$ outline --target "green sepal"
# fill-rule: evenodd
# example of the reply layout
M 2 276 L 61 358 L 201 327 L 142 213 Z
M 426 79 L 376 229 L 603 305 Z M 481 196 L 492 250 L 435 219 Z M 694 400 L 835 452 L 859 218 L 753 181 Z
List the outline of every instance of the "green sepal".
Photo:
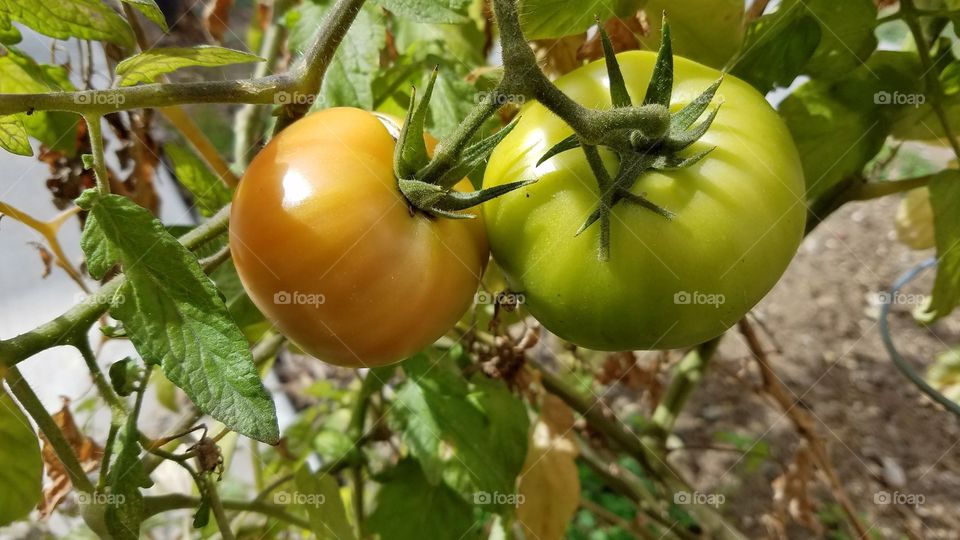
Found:
M 438 185 L 418 180 L 413 180 L 400 178 L 398 181 L 399 188 L 409 202 L 418 208 L 426 210 L 432 208 L 447 195 L 448 190 Z
M 601 38 L 608 76 L 610 89 L 611 102 L 614 108 L 625 107 L 630 107 L 632 103 L 617 59 L 615 53 L 612 43 L 599 18 L 595 17 Z
M 574 133 L 562 140 L 547 151 L 538 161 L 536 165 L 538 166 L 549 159 L 563 152 L 574 149 L 581 145 L 578 135 Z
M 418 180 L 406 180 L 400 179 L 398 183 L 402 192 L 409 202 L 415 207 L 430 215 L 455 219 L 472 219 L 476 215 L 460 213 L 459 212 L 478 205 L 519 188 L 532 184 L 537 180 L 522 181 L 505 184 L 470 192 L 460 192 L 434 184 Z
M 464 150 L 457 165 L 444 173 L 436 183 L 446 188 L 451 188 L 468 175 L 488 159 L 494 149 L 516 126 L 519 120 L 519 115 L 508 124 L 493 134 L 475 143 Z
M 416 88 L 412 89 L 410 106 L 395 147 L 394 164 L 394 172 L 398 178 L 411 178 L 423 167 L 429 162 L 429 158 L 423 134 L 425 121 L 429 103 L 438 74 L 438 69 L 434 68 L 431 74 L 422 98 L 417 103 L 416 96 Z
M 470 192 L 449 191 L 446 197 L 437 204 L 435 208 L 446 211 L 461 211 L 481 204 L 487 201 L 536 182 L 538 180 L 528 180 L 509 183 Z
M 674 71 L 671 37 L 671 32 L 666 13 L 663 13 L 662 41 L 648 88 L 644 100 L 643 105 L 660 104 L 669 107 L 672 94 Z
M 677 130 L 684 131 L 690 128 L 693 124 L 704 112 L 712 101 L 716 93 L 723 81 L 722 75 L 716 82 L 672 117 L 672 127 Z
M 615 188 L 612 199 L 612 206 L 622 201 L 623 202 L 634 204 L 651 211 L 667 219 L 672 219 L 675 214 L 654 203 L 642 195 L 638 195 L 624 189 Z M 598 206 L 588 217 L 576 232 L 574 236 L 578 236 L 599 219 L 603 216 L 603 206 Z
M 700 139 L 707 132 L 719 112 L 720 106 L 718 105 L 708 116 L 705 120 L 695 127 L 683 132 L 677 133 L 672 126 L 670 134 L 664 141 L 663 146 L 665 150 L 674 152 L 682 150 L 690 146 Z

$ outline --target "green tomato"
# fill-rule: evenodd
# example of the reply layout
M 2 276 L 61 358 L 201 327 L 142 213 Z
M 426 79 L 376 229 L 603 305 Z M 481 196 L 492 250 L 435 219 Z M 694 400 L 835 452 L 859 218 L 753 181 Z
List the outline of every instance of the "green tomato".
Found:
M 484 187 L 535 177 L 540 181 L 484 204 L 485 221 L 494 257 L 504 271 L 512 290 L 523 294 L 528 309 L 548 330 L 577 345 L 598 350 L 668 349 L 696 345 L 717 336 L 741 319 L 774 285 L 786 269 L 803 236 L 805 222 L 804 181 L 800 158 L 786 127 L 761 94 L 747 84 L 727 74 L 714 101 L 723 105 L 714 123 L 703 138 L 686 151 L 691 154 L 716 146 L 712 153 L 694 166 L 676 171 L 643 173 L 632 190 L 676 215 L 671 219 L 621 201 L 612 211 L 610 261 L 598 261 L 600 229 L 597 222 L 576 237 L 575 233 L 599 202 L 596 181 L 580 148 L 564 152 L 536 167 L 536 163 L 548 149 L 572 133 L 572 129 L 538 102 L 524 105 L 518 125 L 494 150 L 485 173 Z M 605 62 L 597 60 L 555 81 L 562 91 L 588 108 L 610 108 Z M 682 58 L 675 58 L 675 81 L 671 111 L 681 109 L 721 76 L 718 71 Z M 633 51 L 617 55 L 633 104 L 642 102 L 655 62 L 654 53 Z M 610 174 L 616 173 L 617 156 L 600 148 Z

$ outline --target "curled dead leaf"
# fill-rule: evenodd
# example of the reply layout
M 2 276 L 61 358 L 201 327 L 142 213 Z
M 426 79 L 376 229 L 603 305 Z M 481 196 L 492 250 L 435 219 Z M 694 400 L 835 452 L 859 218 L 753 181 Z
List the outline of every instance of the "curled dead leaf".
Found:
M 89 473 L 98 468 L 103 455 L 103 449 L 94 441 L 80 431 L 75 422 L 69 407 L 70 399 L 63 397 L 61 410 L 51 416 L 54 421 L 77 456 L 84 473 Z M 57 456 L 55 451 L 45 436 L 41 432 L 40 437 L 43 443 L 42 454 L 46 472 L 51 482 L 44 490 L 43 498 L 38 506 L 41 519 L 45 519 L 51 514 L 70 491 L 72 486 L 70 479 L 64 466 Z
M 218 42 L 222 42 L 224 35 L 229 28 L 229 19 L 230 11 L 233 5 L 233 0 L 210 0 L 206 5 L 203 14 L 203 26 L 210 36 Z
M 559 398 L 551 394 L 545 394 L 540 418 L 533 426 L 525 464 L 519 479 L 517 517 L 528 537 L 543 540 L 564 539 L 564 534 L 580 503 L 580 483 L 576 463 L 578 450 L 572 431 L 575 419 L 573 411 Z

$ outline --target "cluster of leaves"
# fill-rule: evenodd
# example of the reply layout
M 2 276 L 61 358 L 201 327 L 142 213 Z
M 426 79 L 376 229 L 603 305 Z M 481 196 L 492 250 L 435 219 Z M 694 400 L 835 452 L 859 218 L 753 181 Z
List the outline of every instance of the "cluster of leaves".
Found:
M 319 538 L 353 538 L 357 526 L 384 539 L 476 537 L 492 526 L 508 532 L 516 519 L 545 538 L 560 538 L 579 500 L 543 501 L 554 489 L 574 494 L 583 486 L 584 499 L 602 505 L 622 520 L 633 520 L 637 510 L 625 498 L 611 494 L 587 468 L 574 469 L 575 450 L 552 453 L 565 434 L 543 418 L 530 422 L 536 412 L 501 382 L 479 373 L 463 376 L 472 359 L 459 348 L 429 351 L 405 362 L 399 382 L 392 371 L 370 371 L 387 426 L 401 446 L 398 453 L 373 449 L 351 433 L 347 393 L 325 386 L 323 403 L 304 411 L 284 435 L 293 463 L 272 452 L 271 473 L 293 472 L 295 488 L 334 503 L 299 508 Z M 865 168 L 894 140 L 941 144 L 947 134 L 934 108 L 936 91 L 947 118 L 960 118 L 959 20 L 925 15 L 922 21 L 936 87 L 917 53 L 902 47 L 879 47 L 880 40 L 900 46 L 910 31 L 900 19 L 880 26 L 873 0 L 783 0 L 775 10 L 746 25 L 742 0 L 615 0 L 602 6 L 604 19 L 670 11 L 675 52 L 735 74 L 763 92 L 787 95 L 777 106 L 797 144 L 806 174 L 808 203 L 812 209 L 862 183 Z M 265 330 L 262 317 L 246 296 L 230 261 L 206 276 L 197 257 L 217 253 L 222 237 L 196 254 L 179 243 L 176 232 L 125 197 L 89 191 L 76 201 L 87 213 L 82 243 L 90 275 L 99 280 L 122 268 L 124 281 L 112 291 L 110 314 L 120 323 L 110 334 L 129 337 L 147 366 L 155 366 L 201 410 L 236 432 L 273 445 L 281 438 L 273 401 L 264 387 L 249 347 Z M 480 0 L 381 0 L 365 4 L 334 55 L 313 108 L 352 106 L 403 116 L 431 67 L 439 67 L 426 119 L 428 130 L 440 138 L 451 133 L 500 75 L 487 64 L 495 49 L 486 3 Z M 159 48 L 133 55 L 134 33 L 127 21 L 103 3 L 91 0 L 0 0 L 0 94 L 77 91 L 66 67 L 39 63 L 17 48 L 22 36 L 13 21 L 53 38 L 103 41 L 131 53 L 115 66 L 117 87 L 152 83 L 181 68 L 219 66 L 264 60 L 255 54 L 214 46 Z M 948 169 L 929 182 L 935 240 L 941 259 L 930 311 L 941 318 L 960 304 L 960 250 L 951 250 L 960 238 L 960 173 Z M 4 393 L 0 397 L 0 441 L 17 452 L 16 465 L 2 471 L 6 499 L 0 500 L 0 524 L 22 518 L 40 497 L 40 453 L 22 452 L 37 440 L 17 405 Z M 107 486 L 126 501 L 106 512 L 107 528 L 118 538 L 135 537 L 145 513 L 141 490 L 150 480 L 140 466 L 141 448 L 134 414 L 120 429 Z M 31 156 L 30 138 L 75 157 L 77 118 L 61 111 L 0 116 L 0 146 L 11 152 Z M 557 40 L 585 33 L 595 17 L 578 2 L 522 0 L 522 25 L 528 39 Z M 213 216 L 230 201 L 231 192 L 205 162 L 189 148 L 172 143 L 163 146 L 178 180 L 193 195 L 200 215 Z M 346 461 L 365 464 L 377 486 L 374 510 L 358 525 L 344 510 L 349 502 L 333 475 L 313 473 L 305 463 L 312 454 L 328 467 Z M 292 56 L 303 53 L 334 0 L 305 0 L 274 16 L 288 32 L 287 48 Z M 123 0 L 166 32 L 165 18 L 153 0 Z M 600 518 L 583 509 L 574 518 L 574 537 L 584 537 Z M 958 0 L 926 0 L 922 7 L 929 12 L 958 13 Z M 956 352 L 934 376 L 956 387 Z M 656 49 L 660 31 L 653 27 L 637 43 Z M 507 496 L 519 492 L 532 500 L 518 511 Z M 675 506 L 670 510 L 679 522 L 691 526 L 694 518 Z M 618 539 L 629 533 L 613 525 L 605 537 Z M 893 96 L 926 96 L 923 103 L 897 101 Z M 549 435 L 546 446 L 534 436 L 541 424 Z M 561 519 L 540 523 L 535 510 Z M 553 466 L 547 474 L 537 468 L 541 462 Z M 494 117 L 484 131 L 501 126 Z

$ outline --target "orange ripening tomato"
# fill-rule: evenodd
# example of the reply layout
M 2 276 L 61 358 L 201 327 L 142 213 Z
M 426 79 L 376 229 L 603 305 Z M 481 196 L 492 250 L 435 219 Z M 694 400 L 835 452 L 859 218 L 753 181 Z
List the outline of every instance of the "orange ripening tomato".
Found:
M 481 218 L 460 220 L 438 219 L 413 211 L 399 190 L 392 165 L 397 129 L 395 121 L 355 108 L 335 108 L 310 114 L 279 133 L 251 162 L 234 196 L 229 233 L 232 256 L 245 289 L 259 309 L 304 351 L 328 363 L 352 367 L 375 367 L 400 361 L 433 343 L 453 326 L 470 306 L 490 254 Z M 430 151 L 437 142 L 426 136 Z M 466 180 L 456 187 L 469 190 Z

